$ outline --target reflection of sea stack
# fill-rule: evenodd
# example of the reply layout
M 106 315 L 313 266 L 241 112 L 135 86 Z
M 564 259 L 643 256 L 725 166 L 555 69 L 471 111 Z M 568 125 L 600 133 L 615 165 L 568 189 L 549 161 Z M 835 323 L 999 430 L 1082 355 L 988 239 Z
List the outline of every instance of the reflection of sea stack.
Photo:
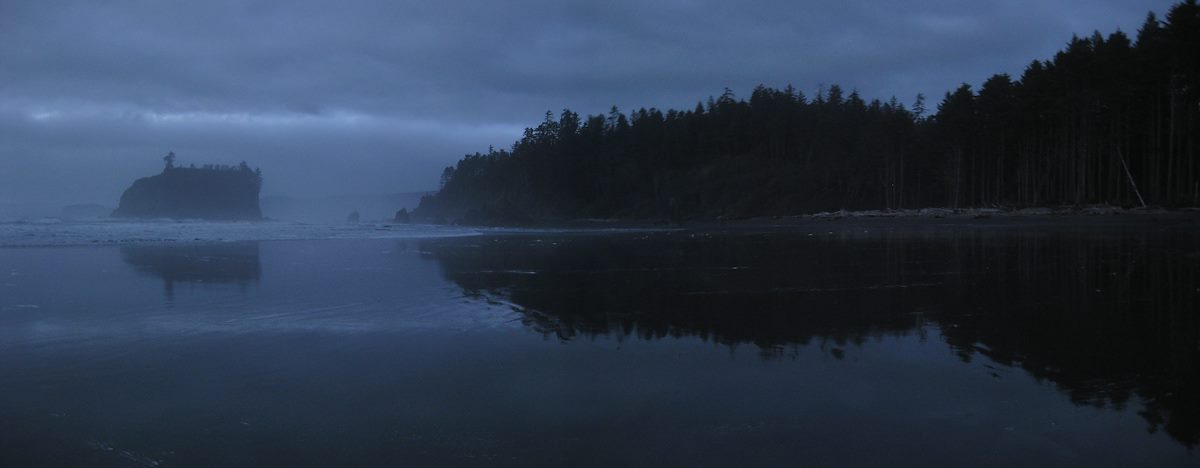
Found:
M 258 283 L 261 272 L 258 243 L 231 243 L 230 244 L 194 245 L 163 245 L 125 246 L 121 248 L 121 254 L 124 261 L 140 273 L 161 278 L 164 284 L 164 292 L 169 299 L 173 299 L 175 283 L 220 284 L 234 284 L 244 287 Z
M 113 217 L 136 218 L 191 218 L 221 220 L 260 220 L 262 216 L 259 205 L 259 194 L 262 182 L 261 171 L 252 169 L 244 162 L 237 166 L 206 165 L 201 167 L 178 167 L 174 165 L 174 154 L 170 152 L 165 159 L 166 164 L 161 174 L 136 180 L 122 195 L 119 206 L 113 213 Z

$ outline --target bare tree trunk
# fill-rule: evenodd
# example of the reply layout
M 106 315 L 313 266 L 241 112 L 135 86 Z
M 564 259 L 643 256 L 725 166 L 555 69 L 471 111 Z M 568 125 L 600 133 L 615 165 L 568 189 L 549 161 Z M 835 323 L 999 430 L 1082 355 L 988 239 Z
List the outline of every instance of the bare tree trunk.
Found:
M 1117 155 L 1120 160 L 1126 174 L 1128 178 L 1130 184 L 1142 207 L 1145 208 L 1147 205 L 1139 191 L 1137 186 L 1125 160 L 1119 149 L 1118 150 Z
M 1167 199 L 1169 204 L 1174 198 L 1175 194 L 1175 173 L 1174 169 L 1176 146 L 1176 107 L 1175 76 L 1173 75 L 1171 79 L 1168 105 L 1169 109 L 1168 130 L 1167 174 L 1167 181 L 1166 186 L 1168 197 Z

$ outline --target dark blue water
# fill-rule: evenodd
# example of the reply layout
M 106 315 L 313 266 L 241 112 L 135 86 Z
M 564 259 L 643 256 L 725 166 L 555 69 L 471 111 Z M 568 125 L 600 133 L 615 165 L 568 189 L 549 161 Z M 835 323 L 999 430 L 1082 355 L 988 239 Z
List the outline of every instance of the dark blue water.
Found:
M 1196 466 L 1200 430 L 1200 237 L 1193 222 L 1150 226 L 887 226 L 828 223 L 795 228 L 612 233 L 526 233 L 447 239 L 305 241 L 0 249 L 0 465 L 148 466 L 445 465 L 947 465 Z

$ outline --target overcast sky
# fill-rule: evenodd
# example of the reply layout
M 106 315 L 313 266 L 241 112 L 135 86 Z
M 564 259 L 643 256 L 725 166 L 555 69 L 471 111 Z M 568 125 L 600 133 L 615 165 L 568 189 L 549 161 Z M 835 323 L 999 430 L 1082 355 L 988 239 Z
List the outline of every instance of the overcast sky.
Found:
M 610 106 L 688 108 L 728 87 L 743 97 L 757 84 L 780 87 L 791 84 L 811 95 L 820 86 L 836 83 L 872 98 L 898 97 L 907 104 L 921 91 L 934 100 L 961 82 L 977 84 L 997 71 L 1017 75 L 1034 58 L 1048 58 L 1076 33 L 1136 31 L 1150 9 L 1162 14 L 1172 0 L 865 0 L 693 1 L 677 0 L 410 2 L 399 0 L 357 1 L 42 1 L 0 0 L 0 203 L 99 203 L 112 206 L 132 179 L 159 172 L 165 152 L 175 151 L 181 163 L 234 163 L 244 160 L 265 171 L 264 195 L 325 195 L 385 193 L 435 189 L 440 170 L 466 153 L 511 145 L 525 127 L 537 124 L 546 110 L 571 109 L 584 114 L 605 113 Z

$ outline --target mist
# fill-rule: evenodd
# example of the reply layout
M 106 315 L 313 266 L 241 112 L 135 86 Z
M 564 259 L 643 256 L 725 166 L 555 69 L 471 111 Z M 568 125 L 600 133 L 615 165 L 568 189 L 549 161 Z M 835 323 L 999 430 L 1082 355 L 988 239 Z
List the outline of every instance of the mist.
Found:
M 1200 466 L 1200 135 L 1200 0 L 894 0 L 396 2 L 380 0 L 0 1 L 0 466 L 1027 466 Z
M 264 198 L 373 196 L 437 190 L 439 172 L 466 153 L 507 147 L 548 110 L 571 109 L 584 114 L 636 107 L 686 108 L 727 88 L 743 97 L 757 84 L 780 87 L 791 84 L 810 94 L 833 83 L 882 100 L 894 95 L 907 104 L 920 92 L 934 99 L 964 81 L 977 82 L 998 71 L 1019 74 L 1031 57 L 1048 57 L 1079 31 L 1135 30 L 1147 10 L 1163 11 L 1172 2 L 1121 0 L 1042 3 L 1030 0 L 982 5 L 909 1 L 893 2 L 760 2 L 750 5 L 714 2 L 541 2 L 418 5 L 364 0 L 331 8 L 320 2 L 207 2 L 167 7 L 156 2 L 65 2 L 53 8 L 9 3 L 0 6 L 0 175 L 0 218 L 54 214 L 64 205 L 86 203 L 113 206 L 131 180 L 160 171 L 162 155 L 173 150 L 183 164 L 235 164 L 243 160 L 265 172 Z

